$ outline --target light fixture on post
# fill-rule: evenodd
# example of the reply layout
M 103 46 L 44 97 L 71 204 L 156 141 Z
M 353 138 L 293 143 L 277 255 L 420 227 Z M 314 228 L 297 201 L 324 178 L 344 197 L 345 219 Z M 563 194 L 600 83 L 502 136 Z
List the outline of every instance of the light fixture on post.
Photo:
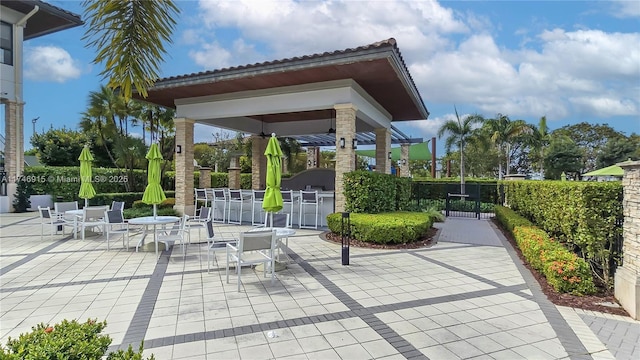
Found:
M 358 143 L 357 139 L 354 137 L 352 140 L 352 149 L 355 149 L 353 150 L 357 149 L 357 145 Z
M 180 145 L 176 145 L 176 153 L 179 154 L 182 152 L 182 146 Z
M 312 161 L 310 160 L 308 160 L 308 167 L 311 167 L 312 163 Z
M 342 136 L 339 140 L 339 142 L 340 148 L 344 149 L 345 147 L 345 138 L 343 137 Z
M 391 160 L 392 158 L 392 153 L 390 150 L 388 153 L 388 159 Z

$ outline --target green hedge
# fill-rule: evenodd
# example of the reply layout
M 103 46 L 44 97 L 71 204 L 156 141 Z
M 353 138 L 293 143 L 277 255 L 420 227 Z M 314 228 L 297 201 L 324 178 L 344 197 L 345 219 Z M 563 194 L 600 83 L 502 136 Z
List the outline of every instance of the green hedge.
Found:
M 392 175 L 375 172 L 359 170 L 344 174 L 344 193 L 346 205 L 345 206 L 346 211 L 353 213 L 367 213 L 371 214 L 395 211 L 399 207 L 406 208 L 409 203 L 408 193 L 406 187 L 408 184 L 406 179 L 396 177 Z
M 503 227 L 507 230 L 513 235 L 513 231 L 515 227 L 523 226 L 530 227 L 534 226 L 532 222 L 525 218 L 519 215 L 511 209 L 503 206 L 495 206 L 494 210 L 495 214 L 496 220 L 503 225 Z
M 615 244 L 622 234 L 622 204 L 623 192 L 621 183 L 617 182 L 536 181 L 504 181 L 506 201 L 514 211 L 530 220 L 537 226 L 544 230 L 551 236 L 574 246 L 578 254 L 592 263 L 597 270 L 596 274 L 602 277 L 605 283 L 611 286 L 613 279 L 613 272 L 621 260 L 621 254 L 616 252 Z
M 513 210 L 500 206 L 495 207 L 496 218 L 501 224 L 506 229 L 513 235 L 516 242 L 527 262 L 535 269 L 544 275 L 548 282 L 556 291 L 581 295 L 595 292 L 592 274 L 588 263 L 567 249 L 560 243 L 550 238 L 546 232 L 532 225 L 530 221 L 517 214 Z
M 357 240 L 379 244 L 402 244 L 414 242 L 427 235 L 428 231 L 433 226 L 433 219 L 425 213 L 401 212 L 392 212 L 388 213 L 369 214 L 355 213 L 350 214 L 351 232 L 351 237 Z M 334 213 L 327 216 L 327 221 L 329 229 L 334 233 L 342 235 L 342 213 Z

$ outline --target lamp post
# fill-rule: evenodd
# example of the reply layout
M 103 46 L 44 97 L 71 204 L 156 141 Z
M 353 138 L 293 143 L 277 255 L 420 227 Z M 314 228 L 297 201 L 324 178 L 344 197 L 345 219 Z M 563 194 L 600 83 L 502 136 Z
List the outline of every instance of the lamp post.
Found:
M 32 121 L 33 131 L 33 135 L 37 134 L 36 133 L 36 123 L 38 119 L 39 121 L 39 117 L 35 117 L 37 118 L 33 118 Z

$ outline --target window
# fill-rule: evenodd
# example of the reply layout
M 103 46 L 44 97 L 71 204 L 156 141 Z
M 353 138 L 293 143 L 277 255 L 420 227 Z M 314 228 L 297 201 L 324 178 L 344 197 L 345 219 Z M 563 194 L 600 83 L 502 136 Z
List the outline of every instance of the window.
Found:
M 0 63 L 8 65 L 13 65 L 13 42 L 12 25 L 4 22 L 0 22 Z

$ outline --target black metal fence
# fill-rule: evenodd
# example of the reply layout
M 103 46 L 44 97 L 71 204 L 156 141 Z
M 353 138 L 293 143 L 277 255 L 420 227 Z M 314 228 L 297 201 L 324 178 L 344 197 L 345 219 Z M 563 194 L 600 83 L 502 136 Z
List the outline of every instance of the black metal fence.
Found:
M 481 219 L 494 217 L 493 209 L 495 205 L 503 205 L 504 191 L 503 186 L 496 183 L 467 183 L 462 190 L 460 183 L 418 182 L 412 183 L 412 199 L 415 206 L 419 209 L 433 208 L 443 211 L 447 217 L 467 217 Z

